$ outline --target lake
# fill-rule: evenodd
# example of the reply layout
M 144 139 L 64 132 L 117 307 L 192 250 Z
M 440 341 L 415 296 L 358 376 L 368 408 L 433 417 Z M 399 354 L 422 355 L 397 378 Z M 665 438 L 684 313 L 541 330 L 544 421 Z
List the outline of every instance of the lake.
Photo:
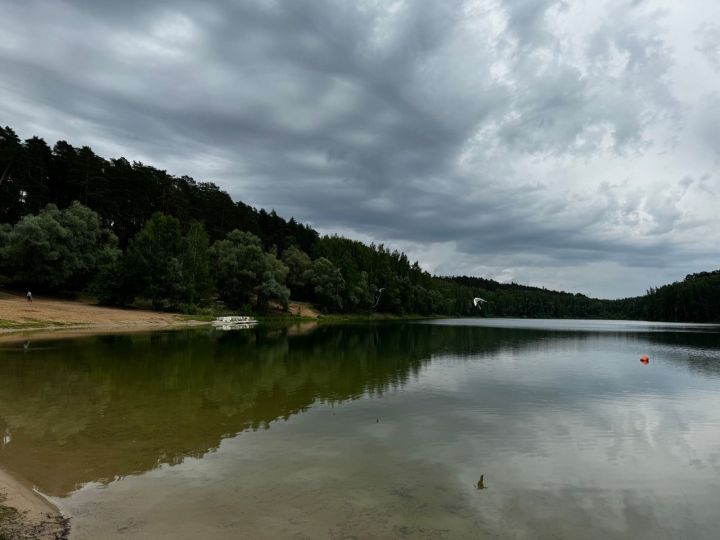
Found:
M 469 319 L 403 323 L 273 327 L 231 332 L 208 329 L 140 334 L 92 336 L 0 344 L 0 467 L 33 484 L 72 519 L 72 538 L 236 538 L 361 539 L 380 538 L 445 539 L 468 538 L 717 538 L 720 522 L 720 328 L 715 326 L 599 321 Z

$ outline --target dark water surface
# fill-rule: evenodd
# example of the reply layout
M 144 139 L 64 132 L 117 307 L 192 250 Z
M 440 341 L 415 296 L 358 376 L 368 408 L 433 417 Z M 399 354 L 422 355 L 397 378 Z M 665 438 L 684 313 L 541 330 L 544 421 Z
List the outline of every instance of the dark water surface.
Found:
M 234 332 L 203 330 L 61 339 L 0 345 L 0 467 L 34 484 L 72 518 L 73 538 L 606 538 L 717 538 L 720 530 L 720 335 L 718 327 L 598 321 L 522 321 L 481 319 L 399 324 L 271 328 Z M 476 489 L 479 476 L 484 475 L 485 490 Z

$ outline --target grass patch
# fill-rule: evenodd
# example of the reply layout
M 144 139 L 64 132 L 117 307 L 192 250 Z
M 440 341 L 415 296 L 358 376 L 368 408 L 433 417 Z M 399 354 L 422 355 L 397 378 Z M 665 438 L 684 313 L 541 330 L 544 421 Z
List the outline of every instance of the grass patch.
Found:
M 0 319 L 0 330 L 23 330 L 28 329 L 28 330 L 54 327 L 65 327 L 74 326 L 74 323 L 70 323 L 54 321 L 48 321 L 29 318 L 25 318 L 20 320 Z
M 435 319 L 439 316 L 427 316 L 412 314 L 400 315 L 385 313 L 350 313 L 346 314 L 321 314 L 318 321 L 325 322 L 351 322 L 355 321 L 359 322 L 374 321 L 403 321 L 424 320 Z M 442 318 L 448 318 L 447 316 Z
M 260 322 L 287 322 L 291 323 L 304 322 L 318 322 L 317 318 L 294 315 L 290 313 L 264 313 L 260 314 L 256 314 L 250 315 Z
M 30 319 L 24 319 L 19 321 L 15 320 L 4 319 L 0 319 L 0 329 L 16 330 L 41 328 L 55 323 L 49 323 L 41 321 Z M 63 326 L 64 324 L 60 322 L 59 326 Z
M 178 314 L 178 316 L 181 320 L 188 321 L 195 321 L 210 322 L 216 319 L 216 315 L 200 314 L 194 315 L 182 314 Z
M 400 315 L 377 313 L 321 314 L 316 318 L 312 317 L 305 317 L 289 314 L 262 314 L 253 316 L 260 322 L 267 323 L 292 323 L 313 322 L 323 324 L 359 323 L 374 322 L 405 321 L 430 320 L 440 318 L 436 316 L 408 315 Z M 442 318 L 450 318 L 446 316 Z

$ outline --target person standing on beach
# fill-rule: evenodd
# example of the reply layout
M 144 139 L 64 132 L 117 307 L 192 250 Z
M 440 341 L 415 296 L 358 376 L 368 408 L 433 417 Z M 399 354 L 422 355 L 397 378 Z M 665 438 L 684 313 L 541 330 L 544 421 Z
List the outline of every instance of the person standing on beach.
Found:
M 26 296 L 27 300 L 27 302 L 32 303 L 33 301 L 32 296 L 32 292 L 30 291 L 28 291 Z

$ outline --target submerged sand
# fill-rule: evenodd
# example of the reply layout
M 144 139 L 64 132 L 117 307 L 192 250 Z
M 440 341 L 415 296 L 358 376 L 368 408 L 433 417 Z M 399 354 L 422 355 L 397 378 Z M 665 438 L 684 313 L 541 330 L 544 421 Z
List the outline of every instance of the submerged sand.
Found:
M 138 310 L 114 309 L 77 302 L 36 298 L 31 304 L 23 297 L 5 294 L 0 297 L 0 342 L 18 341 L 28 338 L 61 337 L 100 332 L 107 333 L 169 329 L 206 324 L 200 321 L 187 320 L 179 315 Z M 69 522 L 61 514 L 57 508 L 25 482 L 0 469 L 0 538 L 59 539 L 66 538 L 69 530 Z

